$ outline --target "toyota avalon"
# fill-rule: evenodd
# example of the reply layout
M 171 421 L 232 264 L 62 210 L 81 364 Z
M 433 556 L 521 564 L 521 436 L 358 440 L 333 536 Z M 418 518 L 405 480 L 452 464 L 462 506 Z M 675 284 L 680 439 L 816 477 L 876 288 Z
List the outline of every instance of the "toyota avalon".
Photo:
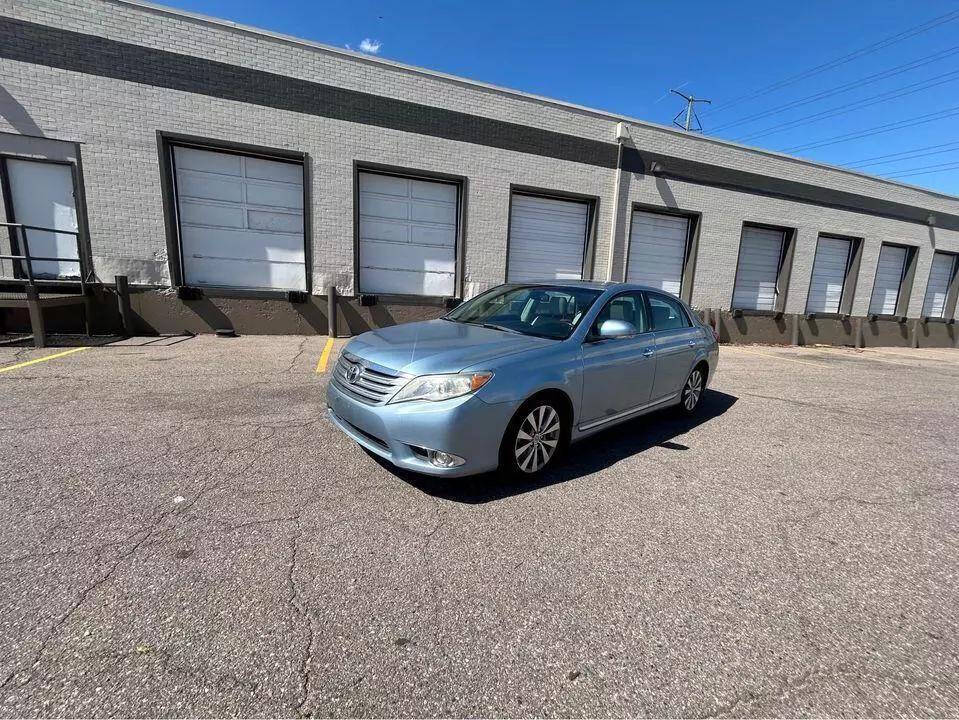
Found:
M 673 405 L 679 413 L 694 413 L 718 363 L 716 335 L 679 299 L 662 291 L 631 284 L 561 281 L 550 283 L 512 283 L 498 286 L 464 303 L 439 319 L 398 325 L 363 333 L 348 342 L 334 368 L 328 388 L 329 419 L 358 444 L 399 467 L 437 476 L 459 476 L 499 469 L 522 474 L 536 474 L 548 467 L 569 444 L 618 423 Z

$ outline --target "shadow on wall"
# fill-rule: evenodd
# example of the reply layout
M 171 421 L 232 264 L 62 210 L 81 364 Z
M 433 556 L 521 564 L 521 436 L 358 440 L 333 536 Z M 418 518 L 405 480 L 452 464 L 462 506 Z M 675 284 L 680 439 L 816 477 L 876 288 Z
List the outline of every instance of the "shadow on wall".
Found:
M 208 326 L 211 330 L 234 329 L 232 321 L 207 297 L 198 300 L 184 301 L 183 305 L 190 310 Z
M 432 496 L 463 503 L 478 504 L 495 501 L 584 477 L 607 468 L 626 458 L 657 446 L 676 451 L 685 451 L 689 447 L 674 440 L 695 428 L 722 415 L 734 405 L 738 398 L 716 390 L 706 390 L 696 415 L 691 417 L 681 416 L 668 409 L 623 424 L 573 445 L 555 468 L 533 479 L 511 478 L 494 472 L 465 478 L 434 478 L 399 469 L 375 455 L 368 453 L 376 462 L 407 483 Z
M 655 183 L 660 196 L 667 207 L 674 209 L 678 209 L 678 204 L 674 195 L 665 180 L 661 177 L 657 177 Z
M 804 343 L 807 339 L 814 341 L 818 340 L 825 334 L 826 327 L 820 327 L 820 321 L 815 318 L 810 318 L 805 320 L 805 325 L 800 332 L 800 338 Z M 853 323 L 849 318 L 841 319 L 829 320 L 827 324 L 837 324 L 841 330 L 841 335 L 850 337 L 850 341 L 853 334 Z M 834 343 L 834 339 L 837 334 L 836 330 L 828 333 L 826 340 Z
M 385 306 L 379 303 L 368 307 L 369 318 L 366 317 L 350 302 L 342 298 L 338 303 L 338 309 L 345 318 L 347 327 L 352 335 L 359 334 L 366 331 L 396 325 L 397 321 Z
M 719 323 L 718 330 L 721 343 L 736 342 L 746 338 L 751 342 L 767 342 L 776 343 L 783 342 L 788 335 L 789 329 L 785 315 L 778 317 L 774 315 L 744 315 L 737 318 L 727 311 L 719 312 Z
M 928 339 L 937 335 L 941 338 L 944 335 L 950 345 L 956 346 L 957 336 L 959 333 L 958 326 L 954 324 L 928 323 L 921 323 L 919 329 L 922 339 Z
M 293 303 L 292 307 L 317 334 L 328 334 L 328 311 L 325 315 L 317 305 L 311 302 L 305 303 Z
M 907 323 L 894 321 L 890 322 L 885 322 L 881 324 L 877 321 L 871 321 L 864 324 L 868 327 L 871 335 L 875 338 L 884 335 L 893 335 L 904 341 L 909 341 L 909 328 Z M 890 325 L 895 329 L 890 332 Z
M 749 327 L 749 323 L 746 316 L 734 317 L 733 319 L 738 331 L 743 335 L 747 334 Z M 777 331 L 785 334 L 787 327 L 785 316 L 774 317 L 767 319 L 773 323 Z
M 27 111 L 4 87 L 0 84 L 0 115 L 18 132 L 24 135 L 39 137 L 45 137 L 43 131 L 32 118 Z

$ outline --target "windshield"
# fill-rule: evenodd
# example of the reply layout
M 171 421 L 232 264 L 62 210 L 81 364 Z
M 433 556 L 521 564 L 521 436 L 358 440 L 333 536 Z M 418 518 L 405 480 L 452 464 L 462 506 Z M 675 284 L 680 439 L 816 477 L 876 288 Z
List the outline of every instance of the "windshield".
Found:
M 464 303 L 445 316 L 447 320 L 490 327 L 507 332 L 512 332 L 561 340 L 569 337 L 589 308 L 601 294 L 600 289 L 539 285 L 534 286 L 504 285 L 493 289 Z

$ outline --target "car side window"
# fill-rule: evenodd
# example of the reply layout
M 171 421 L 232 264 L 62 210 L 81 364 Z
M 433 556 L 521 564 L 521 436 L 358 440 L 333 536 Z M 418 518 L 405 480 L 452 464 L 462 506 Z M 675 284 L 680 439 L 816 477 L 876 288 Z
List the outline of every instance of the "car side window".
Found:
M 649 331 L 649 324 L 647 319 L 645 306 L 641 292 L 627 292 L 616 296 L 606 303 L 598 315 L 591 330 L 591 335 L 598 335 L 600 325 L 607 320 L 621 320 L 631 323 L 636 329 L 636 333 L 644 333 Z
M 686 312 L 679 302 L 664 295 L 648 294 L 648 299 L 651 315 L 653 329 L 657 331 L 686 328 L 692 325 Z

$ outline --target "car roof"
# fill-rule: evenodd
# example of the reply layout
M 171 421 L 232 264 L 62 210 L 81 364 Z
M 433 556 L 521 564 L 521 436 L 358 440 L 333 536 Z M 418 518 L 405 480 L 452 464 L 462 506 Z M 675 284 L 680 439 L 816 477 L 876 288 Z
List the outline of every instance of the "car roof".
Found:
M 518 281 L 507 284 L 516 285 L 539 285 L 556 287 L 585 288 L 607 291 L 637 290 L 663 293 L 663 289 L 640 284 L 621 282 L 604 281 L 582 280 L 537 280 L 535 281 Z

